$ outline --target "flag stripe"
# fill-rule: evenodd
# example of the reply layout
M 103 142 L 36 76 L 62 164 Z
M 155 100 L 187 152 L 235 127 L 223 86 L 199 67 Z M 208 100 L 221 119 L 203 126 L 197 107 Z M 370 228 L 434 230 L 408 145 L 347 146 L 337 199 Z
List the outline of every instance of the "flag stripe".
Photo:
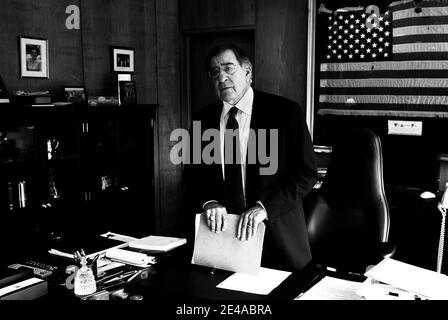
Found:
M 445 4 L 444 6 L 438 7 L 424 8 L 421 13 L 416 13 L 414 7 L 409 9 L 401 10 L 397 10 L 396 8 L 392 8 L 393 12 L 392 14 L 394 26 L 398 23 L 398 24 L 407 23 L 412 23 L 409 25 L 413 25 L 415 23 L 412 21 L 423 21 L 425 22 L 420 24 L 435 24 L 431 20 L 435 21 L 439 21 L 439 19 L 444 18 L 448 15 L 448 9 Z
M 395 21 L 394 19 L 393 24 L 393 28 L 403 28 L 408 27 L 425 25 L 426 26 L 443 25 L 448 24 L 448 19 L 446 15 L 448 15 L 448 11 L 445 16 L 432 17 L 428 16 L 424 16 L 416 18 L 408 18 Z
M 403 36 L 395 37 L 393 38 L 394 45 L 404 44 L 408 43 L 419 42 L 423 43 L 428 42 L 448 42 L 448 33 L 444 34 L 416 34 Z
M 389 7 L 391 10 L 396 11 L 404 10 L 409 9 L 414 9 L 416 6 L 413 0 L 406 0 L 404 1 L 397 1 L 390 4 Z M 434 0 L 436 1 L 423 1 L 418 4 L 418 7 L 422 8 L 441 7 L 447 6 L 445 0 L 438 0 L 440 1 Z
M 448 93 L 448 88 L 414 87 L 365 87 L 345 88 L 341 88 L 325 87 L 320 90 L 322 95 L 349 95 L 347 96 L 356 95 L 354 96 L 363 95 L 383 95 L 386 93 L 389 95 L 395 95 L 434 96 L 446 96 Z
M 436 104 L 445 105 L 445 107 L 448 111 L 448 96 L 432 96 L 394 95 L 326 95 L 321 95 L 319 98 L 319 102 L 335 103 L 342 104 L 387 104 L 408 104 L 406 105 L 422 104 L 431 105 Z
M 372 110 L 360 109 L 337 109 L 323 108 L 318 110 L 318 115 L 336 115 L 375 116 L 399 117 L 401 118 L 405 117 L 436 118 L 448 118 L 448 112 L 445 110 L 432 111 L 428 112 L 427 110 L 419 110 L 411 111 L 406 109 L 398 110 L 394 110 L 390 109 L 386 110 L 370 109 Z
M 410 52 L 406 53 L 394 53 L 394 60 L 401 61 L 420 59 L 421 60 L 447 60 L 448 58 L 448 53 L 446 52 Z
M 393 29 L 393 36 L 396 37 L 409 35 L 428 34 L 443 34 L 448 32 L 448 24 L 439 24 L 435 25 L 429 25 L 431 26 L 421 25 L 411 26 L 396 28 Z
M 328 88 L 367 88 L 378 87 L 387 88 L 392 87 L 419 88 L 436 88 L 445 90 L 446 95 L 448 92 L 448 79 L 444 78 L 429 79 L 425 78 L 403 78 L 399 79 L 381 78 L 376 79 L 334 79 L 330 80 L 322 79 L 320 81 L 321 93 Z
M 372 66 L 376 70 L 431 70 L 448 69 L 448 59 L 444 61 L 401 61 L 397 62 L 393 61 L 366 62 L 354 63 L 321 63 L 321 71 L 343 72 L 346 71 L 368 71 L 372 70 Z
M 448 112 L 448 106 L 444 105 L 432 105 L 416 104 L 411 106 L 403 104 L 394 104 L 390 103 L 380 104 L 376 103 L 354 104 L 348 104 L 344 103 L 342 104 L 328 103 L 322 102 L 319 104 L 322 109 L 353 109 L 364 110 L 368 109 L 373 110 L 401 110 L 406 111 L 410 110 L 415 111 L 428 111 L 428 110 L 440 112 Z
M 406 70 L 402 71 L 388 70 L 377 70 L 373 71 L 361 71 L 339 72 L 321 72 L 321 79 L 361 79 L 372 78 L 370 79 L 379 78 L 390 78 L 394 79 L 407 78 L 448 78 L 448 70 Z
M 393 53 L 400 53 L 419 52 L 417 53 L 426 52 L 448 52 L 448 43 L 409 43 L 411 44 L 406 44 L 394 45 L 393 48 Z

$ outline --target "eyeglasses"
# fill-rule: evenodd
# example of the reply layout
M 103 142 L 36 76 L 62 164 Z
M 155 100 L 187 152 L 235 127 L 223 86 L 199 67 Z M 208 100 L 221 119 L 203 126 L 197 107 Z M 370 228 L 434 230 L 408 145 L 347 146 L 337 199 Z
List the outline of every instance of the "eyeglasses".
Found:
M 240 66 L 233 64 L 226 64 L 226 65 L 219 67 L 215 67 L 209 70 L 208 75 L 209 73 L 210 78 L 215 79 L 216 79 L 220 76 L 221 72 L 221 70 L 224 71 L 225 74 L 229 75 L 233 75 L 236 71 L 236 69 Z

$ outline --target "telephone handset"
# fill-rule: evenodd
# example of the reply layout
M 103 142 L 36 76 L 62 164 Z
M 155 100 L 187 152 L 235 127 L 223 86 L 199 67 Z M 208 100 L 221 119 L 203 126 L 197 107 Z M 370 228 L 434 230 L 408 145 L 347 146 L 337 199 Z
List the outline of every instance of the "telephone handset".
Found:
M 448 184 L 447 182 L 444 193 L 441 200 L 438 205 L 438 208 L 442 216 L 440 232 L 439 245 L 438 251 L 437 266 L 437 272 L 441 274 L 441 271 L 443 259 L 445 236 L 446 215 L 448 206 Z

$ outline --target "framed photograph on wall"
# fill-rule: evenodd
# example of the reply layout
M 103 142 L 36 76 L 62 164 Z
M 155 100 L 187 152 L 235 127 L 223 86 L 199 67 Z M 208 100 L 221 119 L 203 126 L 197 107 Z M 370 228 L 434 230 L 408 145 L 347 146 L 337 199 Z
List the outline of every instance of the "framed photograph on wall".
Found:
M 84 87 L 77 87 L 73 86 L 71 87 L 64 87 L 64 92 L 66 97 L 66 101 L 71 103 L 80 104 L 86 104 L 87 100 L 86 96 L 85 89 Z
M 48 44 L 48 40 L 40 38 L 34 38 L 23 36 L 19 36 L 20 67 L 21 73 L 21 77 L 49 78 L 49 63 Z
M 134 73 L 134 60 L 135 51 L 133 48 L 117 47 L 111 47 L 111 55 L 112 71 L 120 73 Z

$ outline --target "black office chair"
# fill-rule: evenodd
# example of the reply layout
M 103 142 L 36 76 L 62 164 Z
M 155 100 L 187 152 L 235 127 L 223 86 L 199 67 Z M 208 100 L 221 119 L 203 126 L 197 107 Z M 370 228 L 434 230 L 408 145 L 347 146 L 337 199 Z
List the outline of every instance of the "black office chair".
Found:
M 320 189 L 316 194 L 307 213 L 307 225 L 314 266 L 337 268 L 338 271 L 364 273 L 367 267 L 377 263 L 387 256 L 392 256 L 395 247 L 388 242 L 390 223 L 389 211 L 384 189 L 383 176 L 382 149 L 379 137 L 368 129 L 353 128 L 342 131 L 335 141 L 324 181 Z

